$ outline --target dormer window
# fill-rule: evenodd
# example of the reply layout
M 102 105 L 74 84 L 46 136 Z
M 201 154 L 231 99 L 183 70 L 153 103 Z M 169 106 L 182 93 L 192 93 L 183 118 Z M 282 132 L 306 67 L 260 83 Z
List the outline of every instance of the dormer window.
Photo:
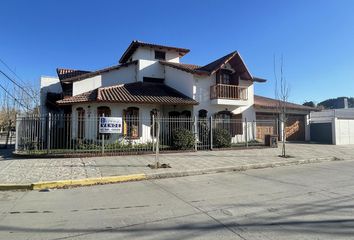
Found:
M 162 51 L 155 50 L 155 59 L 160 60 L 165 60 L 166 58 L 166 53 Z

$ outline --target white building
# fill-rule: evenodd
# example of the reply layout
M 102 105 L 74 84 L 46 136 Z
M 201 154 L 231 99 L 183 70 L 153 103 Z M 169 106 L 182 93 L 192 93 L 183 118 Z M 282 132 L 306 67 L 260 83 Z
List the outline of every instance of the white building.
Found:
M 324 110 L 320 112 L 310 112 L 311 134 L 311 141 L 323 143 L 336 144 L 334 145 L 354 144 L 354 108 L 349 108 L 345 109 L 336 109 Z
M 150 118 L 152 112 L 158 112 L 163 116 L 173 116 L 188 117 L 192 116 L 207 117 L 218 117 L 251 122 L 256 121 L 256 113 L 263 116 L 272 113 L 272 119 L 277 118 L 277 111 L 267 105 L 262 107 L 262 98 L 258 106 L 258 111 L 255 110 L 254 99 L 254 82 L 266 82 L 252 75 L 238 52 L 232 52 L 210 63 L 203 66 L 182 63 L 181 58 L 190 51 L 189 49 L 133 41 L 121 57 L 118 65 L 92 72 L 68 69 L 57 69 L 58 78 L 41 78 L 42 113 L 61 110 L 63 113 L 72 114 L 72 138 L 95 138 L 98 131 L 84 122 L 92 116 L 102 115 L 109 116 L 121 116 L 126 119 L 131 118 Z M 142 137 L 149 127 L 138 121 L 126 120 L 124 124 L 124 134 L 137 139 Z M 234 141 L 243 141 L 245 135 L 243 126 L 235 126 L 232 133 Z M 301 124 L 305 125 L 306 116 L 310 110 L 299 105 L 293 104 L 300 118 Z

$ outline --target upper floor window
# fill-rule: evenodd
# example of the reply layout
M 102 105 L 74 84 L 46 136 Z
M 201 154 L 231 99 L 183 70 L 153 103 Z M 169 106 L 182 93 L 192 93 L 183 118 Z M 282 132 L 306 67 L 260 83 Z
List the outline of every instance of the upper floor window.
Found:
M 166 53 L 162 51 L 155 50 L 155 59 L 161 60 L 165 60 L 166 58 Z
M 220 78 L 221 78 L 220 81 L 221 84 L 225 84 L 229 85 L 230 83 L 230 74 L 228 73 L 221 73 Z
M 220 69 L 216 74 L 216 83 L 219 84 L 227 84 L 225 85 L 235 84 L 234 79 L 232 79 L 232 71 L 227 69 Z

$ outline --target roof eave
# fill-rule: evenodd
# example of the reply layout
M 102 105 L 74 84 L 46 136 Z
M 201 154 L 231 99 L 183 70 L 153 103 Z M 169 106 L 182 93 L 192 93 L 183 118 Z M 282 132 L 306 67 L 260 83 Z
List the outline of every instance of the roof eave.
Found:
M 256 77 L 253 77 L 252 81 L 262 83 L 267 82 L 267 80 L 265 79 L 260 78 Z
M 61 81 L 64 83 L 68 82 L 72 82 L 81 80 L 92 77 L 99 75 L 103 73 L 108 72 L 119 69 L 119 68 L 127 66 L 131 64 L 135 64 L 139 61 L 136 60 L 131 62 L 130 62 L 114 66 L 110 67 L 95 71 L 91 72 L 81 75 L 70 78 L 64 79 Z
M 181 57 L 190 52 L 190 50 L 188 49 L 161 45 L 148 43 L 142 42 L 135 40 L 133 41 L 132 41 L 119 60 L 119 64 L 120 62 L 122 64 L 127 62 L 129 58 L 135 51 L 138 47 L 143 46 L 148 46 L 150 45 L 151 48 L 164 48 L 168 50 L 174 50 L 178 52 Z M 152 45 L 157 45 L 155 46 L 151 46 Z

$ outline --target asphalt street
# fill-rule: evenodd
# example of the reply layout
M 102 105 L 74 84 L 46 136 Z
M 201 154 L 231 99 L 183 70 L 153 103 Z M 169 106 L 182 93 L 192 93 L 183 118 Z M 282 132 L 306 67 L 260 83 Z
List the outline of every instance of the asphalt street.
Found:
M 30 191 L 24 192 L 0 192 L 0 239 L 184 239 L 354 239 L 354 161 L 332 162 L 267 169 L 252 170 L 243 172 L 225 173 L 108 185 L 58 190 L 51 190 L 47 192 Z

